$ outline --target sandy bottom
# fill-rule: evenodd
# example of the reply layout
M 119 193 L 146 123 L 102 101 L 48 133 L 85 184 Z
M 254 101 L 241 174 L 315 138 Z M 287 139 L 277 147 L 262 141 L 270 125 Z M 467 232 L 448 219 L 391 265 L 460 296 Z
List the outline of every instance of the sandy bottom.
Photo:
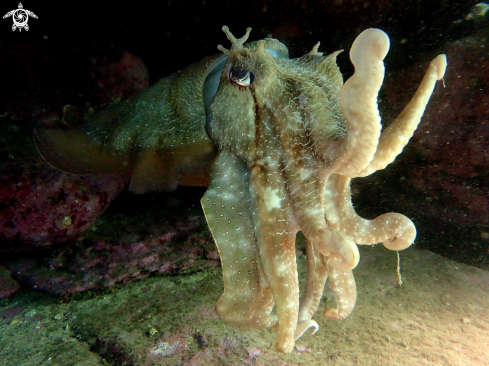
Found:
M 226 324 L 214 314 L 213 308 L 222 291 L 221 269 L 213 268 L 193 274 L 177 276 L 156 276 L 102 293 L 89 293 L 61 299 L 33 291 L 22 292 L 0 302 L 0 365 L 288 365 L 489 365 L 489 272 L 448 260 L 432 253 L 411 248 L 401 253 L 403 286 L 399 287 L 396 276 L 396 254 L 378 246 L 361 248 L 361 261 L 355 272 L 359 296 L 356 307 L 347 319 L 340 321 L 328 321 L 321 315 L 324 308 L 334 305 L 329 287 L 315 317 L 321 329 L 314 335 L 307 334 L 298 340 L 296 349 L 290 354 L 280 354 L 274 350 L 275 330 L 239 329 Z M 303 283 L 305 259 L 303 255 L 298 259 Z

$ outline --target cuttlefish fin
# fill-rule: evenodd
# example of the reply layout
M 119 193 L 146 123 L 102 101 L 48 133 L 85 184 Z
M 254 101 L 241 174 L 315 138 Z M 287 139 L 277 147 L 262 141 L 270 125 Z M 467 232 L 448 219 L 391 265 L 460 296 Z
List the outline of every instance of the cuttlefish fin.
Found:
M 70 105 L 66 105 L 63 109 L 63 115 L 62 119 L 64 124 L 71 128 L 77 128 L 85 125 L 87 120 L 96 113 L 105 109 L 107 105 L 94 106 L 86 107 L 79 107 Z
M 150 149 L 152 148 L 141 149 L 138 154 L 136 163 L 131 173 L 131 180 L 129 186 L 130 191 L 136 193 L 142 193 L 164 191 L 170 191 L 176 189 L 178 185 L 191 186 L 208 186 L 210 179 L 210 171 L 211 165 L 214 160 L 216 153 L 214 145 L 209 141 L 203 141 L 199 143 L 190 144 L 172 148 L 162 149 Z
M 136 193 L 174 190 L 179 185 L 205 186 L 209 183 L 211 165 L 217 155 L 216 148 L 208 136 L 205 129 L 206 116 L 204 102 L 211 99 L 215 79 L 214 74 L 219 74 L 226 61 L 220 56 L 207 58 L 181 71 L 168 76 L 147 89 L 120 102 L 98 107 L 65 107 L 63 121 L 70 129 L 47 130 L 39 129 L 35 131 L 34 136 L 37 148 L 46 161 L 59 170 L 76 174 L 105 173 L 117 173 L 131 179 L 129 189 Z
M 110 149 L 100 144 L 93 142 L 84 132 L 76 130 L 46 129 L 34 129 L 34 139 L 37 149 L 45 160 L 55 168 L 64 172 L 74 174 L 113 173 L 124 175 L 128 175 L 131 171 L 134 165 L 134 158 L 130 156 L 127 152 L 121 153 L 114 149 Z
M 142 193 L 175 190 L 178 185 L 197 186 L 207 186 L 209 182 L 209 171 L 216 154 L 214 145 L 210 141 L 203 141 L 199 143 L 189 144 L 174 148 L 161 149 L 149 148 L 135 148 L 122 151 L 95 142 L 87 136 L 86 132 L 78 130 L 46 129 L 34 129 L 34 138 L 37 149 L 45 160 L 55 168 L 64 172 L 74 174 L 114 173 L 130 179 L 129 190 L 135 193 Z

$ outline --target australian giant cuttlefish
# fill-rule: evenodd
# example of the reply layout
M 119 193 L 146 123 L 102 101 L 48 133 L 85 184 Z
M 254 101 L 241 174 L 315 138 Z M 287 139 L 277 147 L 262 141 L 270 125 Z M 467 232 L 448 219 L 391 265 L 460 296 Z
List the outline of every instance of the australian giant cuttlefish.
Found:
M 350 178 L 367 176 L 393 162 L 415 131 L 437 81 L 443 78 L 446 66 L 446 55 L 439 55 L 431 62 L 418 90 L 400 115 L 382 131 L 377 99 L 384 76 L 383 60 L 389 50 L 389 38 L 382 30 L 369 29 L 360 34 L 352 45 L 350 57 L 355 69 L 354 75 L 344 83 L 335 61 L 339 51 L 326 56 L 318 51 L 319 43 L 308 54 L 296 59 L 289 59 L 286 46 L 272 38 L 246 44 L 251 28 L 238 40 L 224 27 L 224 31 L 231 42 L 231 49 L 218 47 L 222 54 L 210 57 L 166 78 L 139 94 L 96 113 L 86 113 L 83 126 L 68 130 L 39 129 L 35 131 L 36 145 L 45 159 L 59 169 L 73 173 L 117 172 L 131 179 L 129 190 L 139 193 L 176 188 L 177 185 L 209 185 L 201 204 L 219 251 L 223 267 L 224 293 L 215 307 L 219 316 L 238 327 L 278 328 L 277 349 L 283 352 L 293 351 L 295 341 L 309 327 L 319 328 L 312 318 L 318 308 L 327 277 L 337 299 L 337 307 L 326 309 L 324 313 L 328 319 L 342 319 L 350 314 L 356 302 L 356 286 L 352 271 L 359 262 L 358 244 L 373 244 L 381 242 L 389 249 L 399 251 L 411 245 L 417 233 L 411 220 L 401 214 L 388 213 L 369 221 L 359 217 L 352 206 L 350 191 Z M 307 284 L 300 301 L 296 260 L 296 235 L 300 231 L 306 236 Z M 71 108 L 66 108 L 64 117 L 68 125 L 76 125 Z

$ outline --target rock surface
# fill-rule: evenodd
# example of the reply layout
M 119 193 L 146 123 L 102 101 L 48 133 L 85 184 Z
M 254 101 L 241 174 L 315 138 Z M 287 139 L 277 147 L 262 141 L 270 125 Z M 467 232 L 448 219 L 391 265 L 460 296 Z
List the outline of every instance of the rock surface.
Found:
M 486 91 L 489 87 L 489 64 L 484 61 L 489 55 L 486 45 L 489 33 L 485 30 L 474 35 L 446 45 L 438 52 L 448 55 L 448 66 L 443 85 L 438 85 L 419 126 L 410 142 L 396 162 L 383 171 L 365 179 L 354 179 L 355 201 L 372 215 L 372 208 L 377 212 L 396 211 L 415 219 L 418 230 L 417 244 L 425 248 L 466 263 L 482 266 L 489 265 L 488 249 L 489 245 L 489 97 Z M 381 97 L 384 108 L 383 123 L 388 124 L 415 91 L 416 84 L 426 68 L 426 62 L 422 62 L 387 76 Z
M 379 246 L 360 246 L 362 260 L 355 270 L 358 288 L 358 301 L 353 313 L 342 321 L 331 321 L 322 316 L 322 311 L 333 304 L 333 294 L 329 287 L 316 315 L 320 330 L 314 335 L 304 334 L 291 354 L 279 354 L 274 348 L 276 329 L 240 329 L 226 323 L 215 315 L 214 306 L 222 292 L 222 273 L 220 268 L 207 268 L 200 272 L 178 276 L 155 276 L 101 293 L 92 292 L 61 299 L 29 290 L 0 301 L 0 327 L 3 331 L 0 358 L 7 366 L 25 364 L 40 365 L 48 361 L 62 365 L 123 365 L 144 366 L 251 365 L 255 366 L 382 365 L 487 365 L 489 361 L 488 344 L 489 315 L 486 306 L 489 300 L 489 272 L 449 260 L 429 252 L 411 248 L 401 253 L 403 286 L 399 287 L 396 277 L 396 254 Z M 298 258 L 300 284 L 304 285 L 306 260 L 303 256 Z
M 0 253 L 26 252 L 49 248 L 66 241 L 81 234 L 95 222 L 105 210 L 110 202 L 114 198 L 121 192 L 125 182 L 118 176 L 106 174 L 87 176 L 74 176 L 59 172 L 46 165 L 36 166 L 20 166 L 12 164 L 3 164 L 0 168 Z

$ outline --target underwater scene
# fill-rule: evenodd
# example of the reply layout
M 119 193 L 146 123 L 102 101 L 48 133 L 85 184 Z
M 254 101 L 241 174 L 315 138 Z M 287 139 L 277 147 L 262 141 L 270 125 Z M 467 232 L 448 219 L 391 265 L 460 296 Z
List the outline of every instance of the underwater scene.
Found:
M 82 365 L 147 366 L 166 365 L 283 366 L 350 365 L 489 365 L 489 2 L 372 0 L 152 1 L 130 3 L 79 0 L 68 2 L 2 2 L 0 31 L 0 366 Z

